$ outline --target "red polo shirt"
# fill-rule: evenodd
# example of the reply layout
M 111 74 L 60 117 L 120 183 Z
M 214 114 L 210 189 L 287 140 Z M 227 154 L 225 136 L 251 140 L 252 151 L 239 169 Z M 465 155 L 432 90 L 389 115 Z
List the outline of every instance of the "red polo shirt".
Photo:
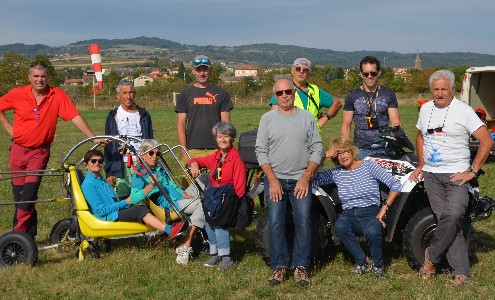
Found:
M 38 147 L 42 145 L 51 144 L 54 138 L 57 122 L 57 118 L 60 117 L 67 122 L 80 114 L 67 94 L 59 88 L 53 87 L 49 87 L 49 91 L 42 99 L 39 105 L 36 105 L 36 100 L 32 92 L 32 84 L 26 86 L 12 89 L 7 94 L 0 98 L 0 111 L 14 110 L 13 133 L 13 137 L 16 143 L 25 147 Z

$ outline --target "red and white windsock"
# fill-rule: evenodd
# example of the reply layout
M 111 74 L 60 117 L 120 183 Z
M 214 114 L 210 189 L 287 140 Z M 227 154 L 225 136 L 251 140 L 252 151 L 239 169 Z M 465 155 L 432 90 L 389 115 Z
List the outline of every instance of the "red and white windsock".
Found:
M 89 50 L 91 57 L 92 64 L 95 74 L 99 89 L 101 90 L 103 89 L 102 68 L 101 60 L 100 47 L 98 44 L 92 44 L 89 46 Z

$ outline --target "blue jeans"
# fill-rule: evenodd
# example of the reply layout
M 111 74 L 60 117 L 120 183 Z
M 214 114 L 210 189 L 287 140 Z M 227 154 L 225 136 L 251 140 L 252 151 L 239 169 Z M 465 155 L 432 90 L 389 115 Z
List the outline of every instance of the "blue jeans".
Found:
M 373 205 L 366 207 L 358 207 L 345 210 L 338 219 L 335 224 L 335 230 L 338 236 L 345 247 L 351 254 L 354 258 L 357 264 L 362 265 L 365 263 L 366 256 L 360 246 L 357 236 L 364 235 L 368 244 L 375 267 L 382 267 L 383 265 L 382 249 L 383 243 L 383 238 L 385 231 L 381 224 L 376 218 L 380 210 L 379 206 Z
M 220 256 L 225 256 L 230 255 L 230 236 L 229 229 L 217 226 L 211 226 L 206 221 L 205 225 L 205 229 L 207 233 L 208 237 L 208 241 L 210 245 L 210 254 L 212 255 L 216 254 Z
M 282 200 L 278 202 L 274 202 L 270 197 L 269 192 L 269 182 L 265 177 L 264 189 L 265 197 L 267 201 L 269 218 L 269 250 L 272 270 L 278 267 L 287 267 L 289 260 L 285 230 L 286 210 L 287 202 L 290 201 L 292 208 L 295 227 L 292 267 L 302 266 L 308 269 L 310 264 L 311 238 L 311 220 L 310 215 L 312 199 L 311 188 L 307 196 L 301 199 L 297 199 L 294 193 L 295 186 L 298 181 L 289 179 L 279 179 L 281 185 L 283 190 Z
M 358 159 L 361 160 L 368 156 L 370 156 L 376 154 L 383 154 L 385 155 L 389 153 L 387 149 L 383 148 L 374 148 L 376 149 L 370 148 L 372 149 L 359 149 L 359 152 Z

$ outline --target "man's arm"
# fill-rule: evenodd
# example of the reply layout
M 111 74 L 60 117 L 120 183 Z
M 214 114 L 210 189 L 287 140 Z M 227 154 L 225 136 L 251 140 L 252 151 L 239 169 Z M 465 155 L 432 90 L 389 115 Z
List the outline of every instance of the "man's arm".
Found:
M 340 99 L 335 97 L 334 96 L 332 105 L 328 108 L 327 113 L 329 116 L 329 118 L 323 117 L 318 119 L 318 124 L 321 129 L 330 119 L 335 117 L 342 106 L 342 103 Z
M 332 105 L 331 105 L 327 111 L 327 112 L 331 118 L 334 118 L 337 114 L 341 108 L 342 106 L 342 102 L 339 98 L 335 97 L 334 97 Z
M 0 111 L 0 122 L 9 135 L 10 136 L 12 137 L 13 135 L 13 129 L 12 125 L 7 119 L 5 116 L 4 112 Z
M 486 160 L 489 155 L 490 151 L 494 144 L 494 142 L 485 126 L 482 126 L 476 130 L 472 135 L 480 142 L 478 150 L 476 155 L 472 163 L 473 168 L 477 173 L 482 166 Z
M 424 139 L 423 134 L 421 130 L 419 130 L 416 139 L 416 148 L 418 160 L 418 164 L 417 168 L 413 171 L 409 177 L 409 180 L 412 181 L 417 182 L 421 179 L 423 171 L 422 171 L 424 164 L 424 152 L 423 148 L 424 144 Z
M 180 112 L 178 113 L 177 114 L 177 131 L 178 143 L 186 149 L 187 149 L 186 128 L 187 117 L 187 113 Z M 181 151 L 182 157 L 187 157 L 186 153 L 182 150 Z
M 402 126 L 400 120 L 399 112 L 398 108 L 388 108 L 389 119 L 392 127 L 401 126 Z
M 279 202 L 282 198 L 283 192 L 283 190 L 279 181 L 272 169 L 270 163 L 266 163 L 262 165 L 261 164 L 261 168 L 266 177 L 268 181 L 269 187 L 269 191 L 270 199 L 275 202 Z
M 230 122 L 230 111 L 225 111 L 220 113 L 221 121 L 224 122 Z
M 343 112 L 342 121 L 341 133 L 342 137 L 345 137 L 350 138 L 351 134 L 351 125 L 353 120 L 353 116 L 354 112 L 352 111 L 348 111 L 344 110 Z

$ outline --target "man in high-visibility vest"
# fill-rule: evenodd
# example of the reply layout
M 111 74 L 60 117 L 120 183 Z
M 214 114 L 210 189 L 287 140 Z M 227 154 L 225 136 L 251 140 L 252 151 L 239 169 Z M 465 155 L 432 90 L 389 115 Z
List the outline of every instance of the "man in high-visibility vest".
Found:
M 335 117 L 342 106 L 341 100 L 335 97 L 317 86 L 317 85 L 308 83 L 307 81 L 311 74 L 311 62 L 305 58 L 296 58 L 291 69 L 292 78 L 296 91 L 294 98 L 294 106 L 310 111 L 314 116 L 317 121 L 319 128 L 322 128 L 331 118 Z M 277 108 L 277 102 L 275 97 L 273 94 L 269 104 L 272 110 Z M 327 108 L 327 111 L 320 112 L 320 108 Z

